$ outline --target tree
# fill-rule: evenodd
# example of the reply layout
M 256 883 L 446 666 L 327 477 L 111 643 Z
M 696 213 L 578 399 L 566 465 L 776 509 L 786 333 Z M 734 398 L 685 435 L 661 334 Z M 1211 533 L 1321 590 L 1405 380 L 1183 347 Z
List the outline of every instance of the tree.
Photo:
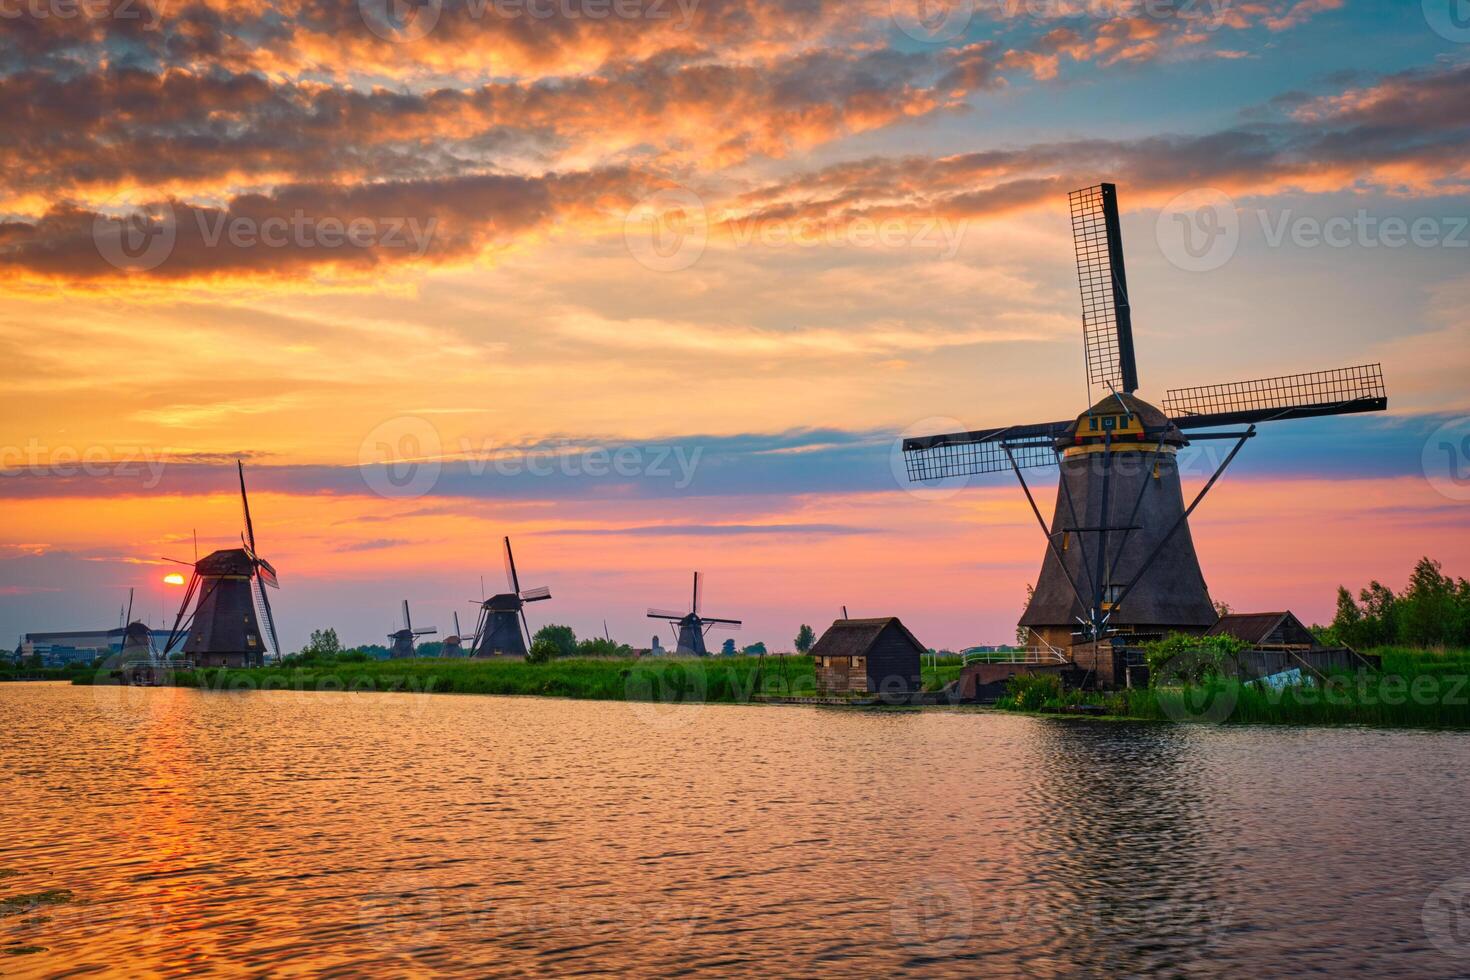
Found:
M 1031 631 L 1030 627 L 1018 624 L 1015 636 L 1017 646 L 1026 647 L 1030 645 L 1030 637 Z M 1034 585 L 1026 584 L 1026 599 L 1023 605 L 1023 615 L 1030 605 L 1034 597 Z
M 533 639 L 533 646 L 536 640 L 545 640 L 551 643 L 556 651 L 555 656 L 566 657 L 573 656 L 577 651 L 577 640 L 574 632 L 570 626 L 548 624 L 537 631 Z
M 1217 618 L 1223 618 L 1229 615 L 1233 612 L 1232 606 L 1227 602 L 1216 600 L 1213 604 Z
M 596 637 L 582 640 L 578 643 L 576 649 L 577 655 L 583 657 L 630 657 L 634 654 L 631 647 L 603 637 Z
M 525 662 L 531 664 L 543 664 L 548 663 L 558 656 L 559 649 L 554 641 L 547 637 L 541 636 L 539 632 L 525 657 Z
M 303 658 L 316 659 L 324 659 L 334 657 L 344 651 L 335 628 L 325 628 L 311 631 L 309 642 L 300 652 Z
M 798 653 L 804 654 L 809 652 L 815 641 L 815 634 L 813 628 L 807 624 L 802 624 L 795 639 L 795 648 Z
M 736 647 L 735 642 L 732 638 L 728 638 L 723 641 L 721 648 L 721 653 L 728 656 L 736 654 Z
M 767 653 L 766 645 L 762 642 L 758 641 L 743 648 L 741 652 L 747 655 L 763 655 Z

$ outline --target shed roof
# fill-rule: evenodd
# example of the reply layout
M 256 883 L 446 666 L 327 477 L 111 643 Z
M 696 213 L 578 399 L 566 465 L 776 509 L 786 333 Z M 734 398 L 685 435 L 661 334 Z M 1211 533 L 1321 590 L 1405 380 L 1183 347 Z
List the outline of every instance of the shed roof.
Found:
M 1230 635 L 1247 643 L 1256 644 L 1262 643 L 1287 620 L 1298 630 L 1310 633 L 1306 626 L 1289 611 L 1276 612 L 1228 614 L 1222 617 L 1207 631 L 1206 635 Z
M 896 616 L 864 619 L 841 619 L 834 621 L 812 648 L 812 656 L 837 656 L 846 657 L 867 655 L 887 628 L 893 625 L 916 650 L 922 653 L 927 650 L 900 621 Z

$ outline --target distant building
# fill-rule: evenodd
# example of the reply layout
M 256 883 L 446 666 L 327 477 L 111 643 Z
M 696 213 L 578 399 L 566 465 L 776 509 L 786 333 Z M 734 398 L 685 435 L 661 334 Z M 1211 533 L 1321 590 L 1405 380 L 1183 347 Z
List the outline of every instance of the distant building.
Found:
M 661 646 L 659 635 L 654 635 L 652 638 L 650 652 L 651 655 L 660 655 L 665 652 Z
M 72 663 L 90 662 L 98 658 L 121 652 L 126 632 L 121 627 L 108 630 L 41 632 L 23 634 L 19 650 L 20 657 L 28 659 L 39 654 L 43 666 L 65 666 Z M 155 649 L 162 650 L 170 635 L 168 630 L 151 630 L 150 633 Z

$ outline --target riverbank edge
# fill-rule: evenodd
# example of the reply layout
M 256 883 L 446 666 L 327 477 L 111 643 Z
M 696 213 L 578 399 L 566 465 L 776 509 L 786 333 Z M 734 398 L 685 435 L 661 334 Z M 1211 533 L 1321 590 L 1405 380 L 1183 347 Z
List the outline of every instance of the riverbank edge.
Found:
M 546 664 L 490 661 L 402 660 L 328 664 L 291 668 L 209 669 L 171 675 L 168 686 L 234 692 L 265 690 L 366 693 L 418 693 L 546 697 L 586 700 L 684 704 L 761 704 L 783 706 L 779 698 L 816 693 L 811 657 L 694 659 L 688 658 L 629 659 L 571 658 Z M 1098 721 L 1135 723 L 1326 728 L 1364 728 L 1378 730 L 1470 731 L 1470 716 L 1447 723 L 1422 723 L 1411 719 L 1371 720 L 1352 716 L 1306 719 L 1295 717 L 1214 720 L 1195 717 L 1166 717 L 1109 712 L 1101 714 L 1068 713 L 1056 707 L 1032 711 L 1017 707 L 940 702 L 922 705 L 882 705 L 867 703 L 806 705 L 851 710 L 967 710 L 1067 721 Z M 115 683 L 108 675 L 100 673 L 71 679 L 74 686 Z

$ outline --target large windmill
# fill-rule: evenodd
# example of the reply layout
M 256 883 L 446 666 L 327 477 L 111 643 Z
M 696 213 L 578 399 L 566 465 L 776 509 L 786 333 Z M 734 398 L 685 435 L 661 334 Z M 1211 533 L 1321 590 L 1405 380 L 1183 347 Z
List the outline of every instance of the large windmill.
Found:
M 480 658 L 498 655 L 526 655 L 531 635 L 524 611 L 525 603 L 551 599 L 550 588 L 540 587 L 523 590 L 520 586 L 510 541 L 507 535 L 504 539 L 504 560 L 509 592 L 496 595 L 480 603 L 480 613 L 473 656 Z
M 411 621 L 411 614 L 408 599 L 403 599 L 403 617 L 404 627 L 387 636 L 393 641 L 390 651 L 390 659 L 398 659 L 413 658 L 415 654 L 415 644 L 418 637 L 437 633 L 437 629 L 432 627 L 413 628 Z
M 734 630 L 741 629 L 741 620 L 705 616 L 701 613 L 703 585 L 703 574 L 696 571 L 694 575 L 691 607 L 688 612 L 682 612 L 650 608 L 647 614 L 649 618 L 668 620 L 677 637 L 677 653 L 682 655 L 707 656 L 705 636 L 713 628 L 717 627 Z
M 1257 423 L 1384 410 L 1388 404 L 1380 365 L 1375 364 L 1229 384 L 1167 390 L 1161 410 L 1134 395 L 1139 386 L 1115 186 L 1107 183 L 1071 193 L 1070 206 L 1082 300 L 1085 362 L 1091 407 L 1074 419 L 904 440 L 903 450 L 910 479 L 931 480 L 1008 470 L 1014 471 L 1046 538 L 1046 552 L 1033 597 L 1020 622 L 1049 647 L 1061 649 L 1110 639 L 1124 643 L 1172 631 L 1199 632 L 1213 625 L 1218 617 L 1206 588 L 1187 520 L 1247 440 L 1255 436 Z M 1184 504 L 1176 455 L 1180 448 L 1205 438 L 1235 441 L 1189 507 Z M 1022 470 L 1060 466 L 1058 493 L 1051 526 L 1045 524 Z
M 277 573 L 270 563 L 258 555 L 241 463 L 236 461 L 245 522 L 241 548 L 216 551 L 193 563 L 193 573 L 164 649 L 165 657 L 181 639 L 185 656 L 200 667 L 242 667 L 262 665 L 267 643 L 278 658 L 279 650 L 270 604 L 264 587 L 279 588 Z

